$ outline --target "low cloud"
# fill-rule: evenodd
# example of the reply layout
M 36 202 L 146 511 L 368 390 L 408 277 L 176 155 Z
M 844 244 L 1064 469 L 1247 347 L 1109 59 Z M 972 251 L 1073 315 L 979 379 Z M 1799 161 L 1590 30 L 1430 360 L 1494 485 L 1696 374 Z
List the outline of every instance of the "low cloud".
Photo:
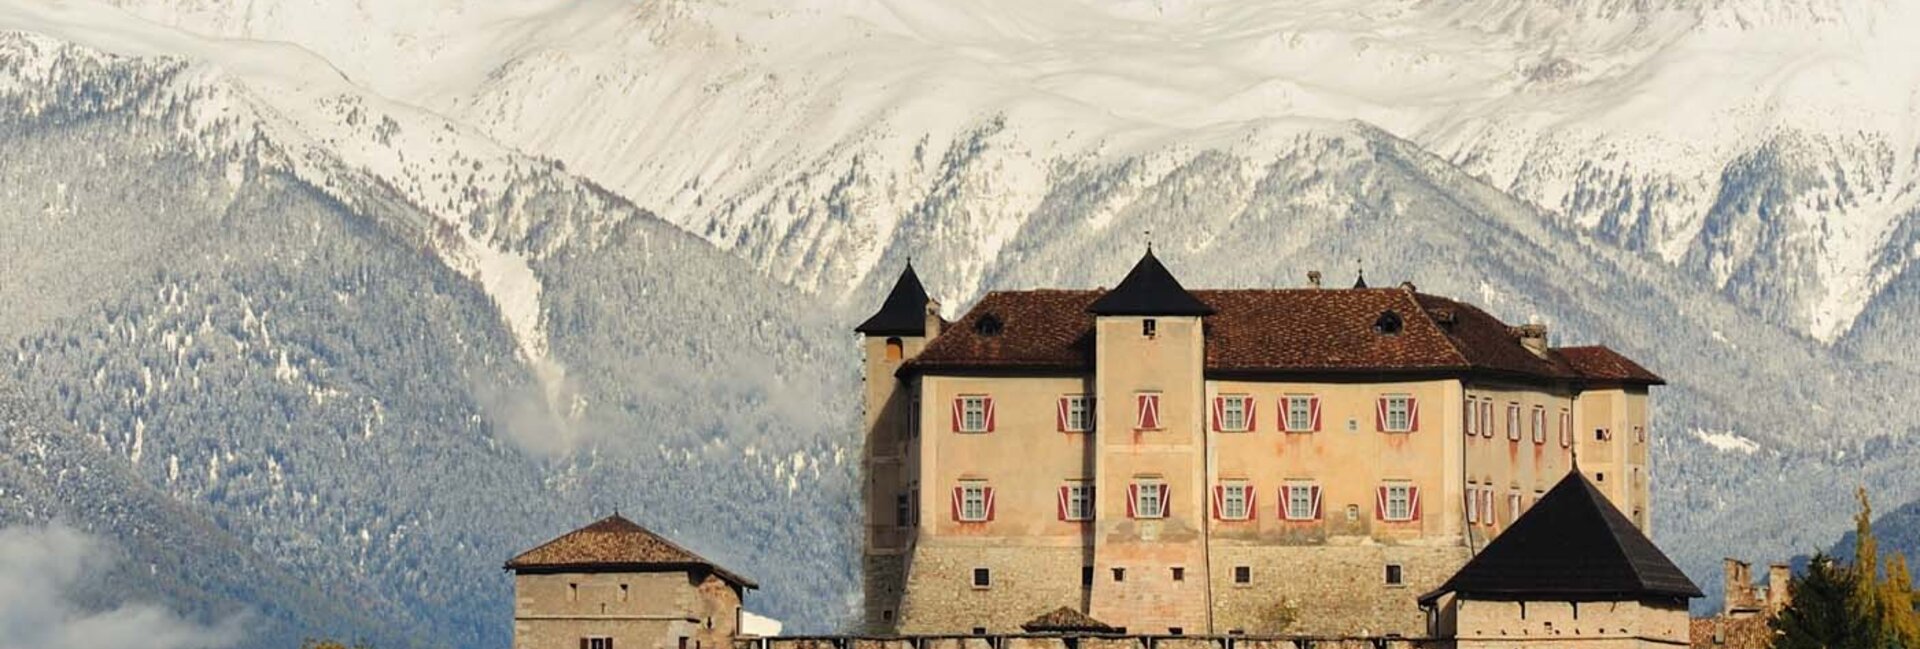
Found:
M 112 563 L 110 550 L 94 537 L 59 523 L 45 526 L 22 526 L 0 529 L 0 648 L 13 649 L 222 649 L 235 645 L 243 637 L 236 618 L 210 626 L 186 620 L 162 607 L 141 603 L 126 604 L 107 610 L 89 610 L 71 600 L 75 586 L 88 576 L 103 573 Z

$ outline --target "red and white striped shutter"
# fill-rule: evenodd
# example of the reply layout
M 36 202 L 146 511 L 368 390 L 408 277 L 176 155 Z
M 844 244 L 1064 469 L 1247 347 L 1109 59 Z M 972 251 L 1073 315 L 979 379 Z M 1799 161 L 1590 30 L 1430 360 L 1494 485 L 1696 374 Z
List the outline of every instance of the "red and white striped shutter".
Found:
M 1311 430 L 1318 433 L 1321 429 L 1321 402 L 1319 397 L 1315 396 L 1308 397 L 1311 422 Z
M 1408 397 L 1409 419 L 1409 432 L 1417 432 L 1420 428 L 1420 416 L 1419 402 L 1418 397 Z
M 1068 431 L 1068 423 L 1069 397 L 1061 397 L 1057 400 L 1056 415 L 1056 419 L 1057 431 L 1064 432 Z
M 1127 518 L 1133 519 L 1138 517 L 1137 509 L 1139 485 L 1136 483 L 1128 485 L 1127 492 L 1126 504 Z
M 1241 520 L 1252 520 L 1257 518 L 1257 491 L 1249 484 L 1244 490 L 1244 496 L 1246 500 L 1245 514 Z
M 1213 420 L 1212 431 L 1219 432 L 1223 430 L 1224 408 L 1224 397 L 1216 396 L 1213 400 Z
M 964 403 L 964 398 L 957 397 L 952 400 L 952 431 L 959 432 L 962 430 L 962 422 Z
M 1219 520 L 1224 520 L 1223 512 L 1224 490 L 1224 486 L 1220 485 L 1214 485 L 1214 501 L 1212 507 L 1214 517 Z
M 1419 487 L 1411 485 L 1408 489 L 1409 494 L 1410 512 L 1410 520 L 1416 521 L 1421 519 L 1421 504 L 1419 492 Z
M 1136 429 L 1149 429 L 1150 408 L 1149 403 L 1150 395 L 1144 394 L 1136 395 L 1137 406 Z
M 1386 431 L 1386 414 L 1388 406 L 1388 401 L 1386 397 L 1379 397 L 1376 402 L 1376 430 L 1382 432 Z
M 1160 394 L 1149 395 L 1149 411 L 1151 428 L 1157 430 L 1162 427 L 1159 416 L 1159 412 Z
M 994 520 L 995 510 L 995 489 L 991 487 L 983 487 L 986 513 L 985 520 L 990 521 Z
M 962 510 L 964 494 L 964 487 L 954 487 L 952 490 L 952 496 L 951 500 L 952 508 L 952 520 L 957 521 L 962 521 Z
M 1071 486 L 1060 486 L 1057 491 L 1057 518 L 1063 522 L 1069 519 L 1068 514 Z
M 1388 487 L 1384 486 L 1377 487 L 1376 500 L 1376 518 L 1380 520 L 1386 520 L 1386 505 L 1388 497 Z
M 992 433 L 995 429 L 995 403 L 993 397 L 983 397 L 984 405 L 985 423 L 985 430 Z
M 1250 432 L 1258 430 L 1257 423 L 1257 400 L 1253 397 L 1249 396 L 1242 399 L 1245 412 L 1245 430 Z
M 1159 486 L 1160 495 L 1159 508 L 1159 518 L 1167 518 L 1170 514 L 1170 485 L 1163 483 Z
M 1322 516 L 1321 502 L 1322 504 L 1321 491 L 1321 487 L 1317 485 L 1313 485 L 1309 487 L 1310 505 L 1308 520 L 1320 520 Z

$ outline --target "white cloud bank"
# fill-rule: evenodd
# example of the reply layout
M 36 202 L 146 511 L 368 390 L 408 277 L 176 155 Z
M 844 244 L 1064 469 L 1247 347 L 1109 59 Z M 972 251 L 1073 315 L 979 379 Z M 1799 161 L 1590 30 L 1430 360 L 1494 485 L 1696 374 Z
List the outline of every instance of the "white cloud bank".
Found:
M 111 610 L 89 611 L 69 600 L 70 590 L 81 579 L 107 569 L 111 555 L 97 538 L 57 523 L 46 526 L 22 526 L 0 529 L 0 649 L 221 649 L 235 645 L 242 637 L 237 618 L 209 626 L 186 620 L 161 607 L 147 604 L 125 604 Z

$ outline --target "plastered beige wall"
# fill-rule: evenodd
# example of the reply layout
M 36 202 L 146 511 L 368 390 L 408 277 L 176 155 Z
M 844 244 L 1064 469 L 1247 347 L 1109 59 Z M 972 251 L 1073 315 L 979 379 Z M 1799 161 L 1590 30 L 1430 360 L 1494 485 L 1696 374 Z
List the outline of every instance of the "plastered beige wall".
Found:
M 1636 602 L 1542 602 L 1456 601 L 1450 603 L 1457 626 L 1456 637 L 1460 647 L 1511 647 L 1626 648 L 1684 646 L 1689 643 L 1689 623 L 1685 604 Z
M 681 636 L 689 638 L 689 647 L 727 647 L 736 633 L 740 603 L 737 592 L 717 577 L 708 576 L 695 584 L 686 573 L 665 573 L 597 573 L 519 574 L 515 578 L 514 648 L 519 649 L 577 649 L 581 637 L 614 637 L 616 646 L 649 649 L 678 649 Z

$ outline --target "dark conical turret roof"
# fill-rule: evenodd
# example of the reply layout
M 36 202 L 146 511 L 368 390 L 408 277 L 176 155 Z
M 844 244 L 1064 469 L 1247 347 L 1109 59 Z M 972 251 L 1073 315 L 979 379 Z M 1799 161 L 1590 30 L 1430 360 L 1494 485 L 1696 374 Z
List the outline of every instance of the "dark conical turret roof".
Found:
M 924 336 L 926 325 L 926 308 L 929 298 L 914 269 L 909 261 L 879 310 L 854 330 L 859 333 L 872 336 Z
M 1090 313 L 1105 316 L 1115 315 L 1144 316 L 1160 315 L 1169 316 L 1204 316 L 1213 314 L 1214 310 L 1187 291 L 1181 285 L 1154 255 L 1150 246 L 1145 255 L 1116 287 L 1103 295 L 1087 308 Z
M 1574 470 L 1443 585 L 1419 600 L 1428 604 L 1449 591 L 1473 600 L 1618 601 L 1652 598 L 1684 599 L 1703 596 L 1698 587 L 1582 474 Z

